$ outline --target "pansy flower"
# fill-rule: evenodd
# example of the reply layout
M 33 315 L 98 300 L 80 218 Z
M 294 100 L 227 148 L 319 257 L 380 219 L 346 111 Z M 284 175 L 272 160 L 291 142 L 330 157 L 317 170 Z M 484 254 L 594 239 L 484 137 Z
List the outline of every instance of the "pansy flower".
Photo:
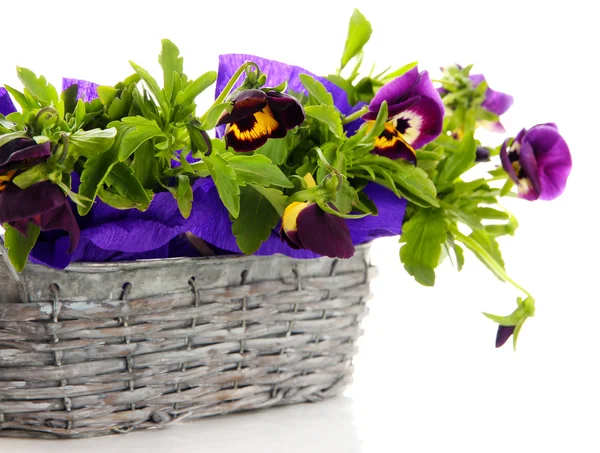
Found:
M 481 104 L 482 108 L 500 116 L 507 112 L 513 104 L 514 100 L 511 95 L 501 92 L 493 90 L 488 86 L 485 93 L 485 97 L 483 103 Z M 485 121 L 481 125 L 492 131 L 501 133 L 505 132 L 504 126 L 499 121 L 491 122 Z M 485 81 L 485 78 L 483 74 L 474 74 L 469 76 L 469 79 L 475 87 Z
M 335 215 L 323 211 L 318 204 L 311 202 L 293 202 L 285 209 L 282 220 L 280 232 L 281 239 L 294 249 L 307 249 L 319 254 L 334 258 L 350 258 L 354 253 L 354 248 L 348 227 L 344 219 Z M 317 186 L 312 176 L 309 172 L 304 178 L 309 188 Z
M 5 116 L 16 111 L 15 107 L 6 89 L 0 86 L 0 114 Z
M 372 125 L 384 100 L 388 105 L 388 120 L 382 133 L 376 140 L 374 152 L 392 159 L 403 158 L 414 163 L 416 159 L 414 150 L 419 148 L 432 141 L 440 135 L 443 125 L 444 109 L 442 101 L 437 91 L 433 85 L 426 71 L 421 72 L 415 67 L 403 75 L 383 86 L 377 93 L 369 106 L 369 110 L 362 118 Z
M 75 218 L 67 198 L 59 187 L 50 182 L 41 182 L 24 189 L 19 188 L 12 181 L 22 168 L 32 165 L 49 157 L 51 153 L 50 141 L 39 145 L 33 139 L 23 138 L 18 138 L 0 147 L 0 224 L 7 223 L 24 235 L 27 235 L 29 223 L 35 224 L 43 231 L 59 229 L 66 230 L 69 234 L 71 241 L 71 252 L 76 247 L 80 232 Z
M 551 200 L 563 193 L 572 165 L 570 151 L 565 141 L 558 131 L 556 125 L 548 123 L 535 126 L 528 130 L 523 129 L 516 137 L 511 144 L 509 139 L 502 145 L 500 156 L 503 167 L 513 181 L 517 184 L 520 197 L 529 200 Z
M 266 92 L 256 89 L 242 90 L 232 99 L 233 105 L 231 112 L 225 111 L 219 119 L 218 126 L 226 124 L 225 136 L 226 146 L 230 147 L 239 152 L 250 152 L 265 144 L 269 138 L 282 138 L 286 136 L 288 130 L 300 125 L 305 120 L 305 113 L 299 102 L 291 96 L 273 90 Z

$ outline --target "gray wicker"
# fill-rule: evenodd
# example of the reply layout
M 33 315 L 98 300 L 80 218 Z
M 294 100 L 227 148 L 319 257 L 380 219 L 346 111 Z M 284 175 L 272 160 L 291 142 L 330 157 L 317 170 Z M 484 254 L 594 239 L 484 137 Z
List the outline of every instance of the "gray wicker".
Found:
M 369 281 L 376 271 L 370 266 L 368 246 L 359 246 L 354 257 L 345 261 L 332 259 L 296 260 L 284 256 L 192 258 L 114 263 L 79 263 L 61 271 L 29 264 L 20 276 L 0 259 L 0 437 L 76 438 L 129 432 L 135 429 L 159 428 L 175 422 L 240 411 L 294 403 L 318 401 L 341 393 L 351 378 L 353 355 L 369 292 Z

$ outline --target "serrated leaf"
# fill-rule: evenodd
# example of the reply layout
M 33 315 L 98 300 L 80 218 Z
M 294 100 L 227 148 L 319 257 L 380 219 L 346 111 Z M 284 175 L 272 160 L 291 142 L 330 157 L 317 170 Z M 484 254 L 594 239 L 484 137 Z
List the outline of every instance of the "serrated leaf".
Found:
M 260 154 L 256 154 L 251 156 L 234 156 L 226 158 L 230 166 L 235 172 L 237 181 L 240 185 L 251 184 L 257 184 L 267 187 L 272 185 L 281 187 L 294 188 L 293 184 L 285 175 L 280 168 L 273 164 L 269 158 Z
M 180 52 L 178 48 L 174 43 L 167 39 L 162 39 L 162 51 L 158 58 L 158 61 L 163 70 L 164 90 L 165 95 L 168 100 L 172 99 L 174 80 L 174 74 L 183 74 L 183 59 L 180 55 Z
M 65 108 L 59 100 L 57 90 L 50 84 L 46 80 L 44 76 L 37 77 L 31 70 L 25 68 L 17 67 L 17 75 L 25 87 L 38 99 L 45 105 L 54 105 L 59 111 L 61 119 L 65 113 L 60 110 Z
M 361 52 L 365 44 L 369 41 L 372 31 L 372 27 L 366 18 L 362 15 L 358 9 L 355 9 L 350 20 L 347 38 L 341 61 L 341 70 L 345 67 L 349 61 Z
M 79 130 L 69 136 L 69 152 L 76 155 L 81 155 L 90 158 L 95 156 L 110 149 L 114 142 L 117 134 L 117 129 L 113 127 L 104 130 L 98 129 L 94 129 L 86 131 L 82 130 Z
M 5 222 L 4 227 L 5 231 L 4 244 L 8 251 L 8 257 L 12 265 L 17 272 L 22 272 L 28 260 L 30 252 L 36 243 L 41 229 L 36 225 L 30 222 L 29 221 L 27 235 L 25 236 Z
M 334 106 L 333 98 L 331 94 L 327 90 L 324 85 L 313 77 L 306 74 L 300 74 L 299 77 L 302 83 L 309 93 L 310 95 L 314 97 L 319 104 Z
M 344 134 L 342 122 L 339 114 L 335 108 L 329 105 L 318 105 L 314 106 L 308 106 L 304 108 L 307 116 L 314 118 L 326 125 L 331 132 L 338 138 L 341 138 Z
M 442 250 L 442 246 L 446 240 L 448 230 L 448 226 L 441 210 L 421 209 L 407 222 L 403 226 L 403 232 L 400 241 L 404 243 L 400 250 L 400 258 L 407 272 L 414 277 L 416 281 L 426 286 L 433 286 L 435 282 L 435 268 L 437 267 Z
M 240 196 L 241 204 L 239 215 L 234 221 L 232 227 L 232 232 L 236 238 L 236 242 L 241 251 L 246 254 L 252 254 L 269 238 L 273 229 L 278 224 L 280 216 L 266 197 L 265 197 L 252 186 L 246 186 L 241 188 Z
M 206 164 L 213 179 L 221 200 L 230 213 L 234 218 L 238 217 L 240 210 L 240 187 L 236 179 L 236 173 L 220 155 L 214 153 L 204 158 Z

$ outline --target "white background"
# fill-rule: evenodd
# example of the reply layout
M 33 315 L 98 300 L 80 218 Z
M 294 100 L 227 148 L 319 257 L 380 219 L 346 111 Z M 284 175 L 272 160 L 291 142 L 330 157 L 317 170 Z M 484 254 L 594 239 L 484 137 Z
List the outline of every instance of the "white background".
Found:
M 56 443 L 0 439 L 0 452 L 126 452 L 329 452 L 536 452 L 541 451 L 600 452 L 599 292 L 597 175 L 599 163 L 598 18 L 586 1 L 423 1 L 287 2 L 247 1 L 191 2 L 164 1 L 156 5 L 149 1 L 39 2 L 14 0 L 0 5 L 0 82 L 20 86 L 13 69 L 17 64 L 41 73 L 58 86 L 62 76 L 83 78 L 111 85 L 130 73 L 129 58 L 156 74 L 161 38 L 168 37 L 180 47 L 189 76 L 216 68 L 218 54 L 232 52 L 249 53 L 293 63 L 322 75 L 335 71 L 344 42 L 347 22 L 356 5 L 373 24 L 374 34 L 367 48 L 366 69 L 375 61 L 380 69 L 417 60 L 435 76 L 440 65 L 474 63 L 493 88 L 512 94 L 516 103 L 502 121 L 510 133 L 543 122 L 556 122 L 572 151 L 574 166 L 565 195 L 552 202 L 505 202 L 522 223 L 516 236 L 502 242 L 508 272 L 538 298 L 536 316 L 525 324 L 516 354 L 509 346 L 494 350 L 495 325 L 480 314 L 481 310 L 505 315 L 513 310 L 516 292 L 498 281 L 469 255 L 464 271 L 458 275 L 449 265 L 439 270 L 436 288 L 424 288 L 410 280 L 399 264 L 397 239 L 380 240 L 373 248 L 373 260 L 382 271 L 373 285 L 374 295 L 356 363 L 355 382 L 345 397 L 323 403 L 213 419 L 160 432 L 135 433 L 125 437 Z M 490 145 L 500 144 L 503 136 L 485 135 Z

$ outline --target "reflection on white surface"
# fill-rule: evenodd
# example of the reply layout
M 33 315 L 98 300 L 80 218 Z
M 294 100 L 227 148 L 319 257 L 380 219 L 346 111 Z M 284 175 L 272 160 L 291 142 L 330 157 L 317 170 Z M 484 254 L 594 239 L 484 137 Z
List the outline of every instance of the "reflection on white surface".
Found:
M 351 398 L 340 397 L 335 399 L 317 403 L 283 407 L 249 413 L 214 417 L 198 421 L 171 426 L 164 430 L 136 432 L 125 435 L 80 440 L 54 441 L 11 439 L 0 439 L 0 452 L 15 453 L 59 452 L 64 453 L 138 453 L 167 452 L 171 453 L 204 452 L 214 453 L 227 452 L 239 452 L 332 453 L 337 452 L 356 453 L 361 451 L 353 423 Z

